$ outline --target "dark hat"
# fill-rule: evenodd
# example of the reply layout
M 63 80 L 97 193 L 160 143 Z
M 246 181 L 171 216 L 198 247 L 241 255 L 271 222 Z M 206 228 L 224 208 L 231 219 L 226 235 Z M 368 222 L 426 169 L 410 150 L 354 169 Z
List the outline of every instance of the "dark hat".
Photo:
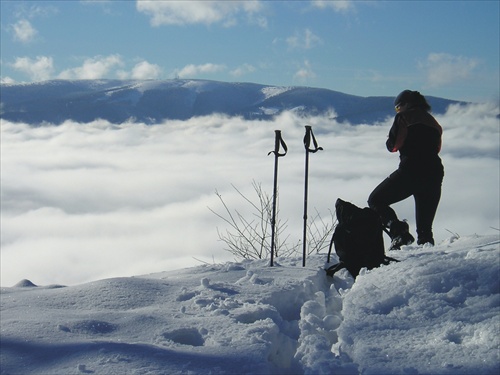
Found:
M 412 107 L 419 107 L 425 110 L 429 111 L 431 108 L 424 96 L 419 93 L 418 91 L 404 90 L 397 96 L 394 102 L 394 105 L 397 106 L 408 104 Z
M 394 102 L 395 107 L 396 106 L 405 104 L 410 103 L 412 103 L 413 99 L 413 94 L 414 92 L 410 90 L 404 90 L 397 96 Z

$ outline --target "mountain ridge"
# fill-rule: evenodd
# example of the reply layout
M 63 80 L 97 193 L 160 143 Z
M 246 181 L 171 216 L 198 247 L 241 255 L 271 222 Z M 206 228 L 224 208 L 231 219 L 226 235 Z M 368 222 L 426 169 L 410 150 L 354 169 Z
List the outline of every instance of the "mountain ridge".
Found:
M 44 123 L 60 124 L 67 120 L 85 123 L 100 119 L 119 124 L 131 120 L 148 124 L 153 124 L 168 120 L 181 120 L 218 113 L 230 116 L 240 116 L 246 119 L 270 119 L 285 111 L 293 111 L 304 116 L 328 114 L 334 110 L 337 121 L 355 124 L 379 122 L 394 114 L 392 97 L 379 96 L 361 97 L 323 88 L 300 86 L 278 86 L 240 82 L 226 82 L 190 79 L 156 80 L 130 80 L 101 79 L 97 80 L 54 80 L 24 84 L 1 84 L 0 118 L 14 122 L 23 122 L 33 125 Z M 444 113 L 449 105 L 463 102 L 434 97 L 427 97 L 435 113 Z

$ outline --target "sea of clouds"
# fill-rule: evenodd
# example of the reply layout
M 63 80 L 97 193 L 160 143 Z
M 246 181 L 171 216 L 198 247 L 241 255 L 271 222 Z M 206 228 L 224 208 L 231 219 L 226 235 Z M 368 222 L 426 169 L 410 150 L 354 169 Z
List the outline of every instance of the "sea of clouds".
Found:
M 235 189 L 251 199 L 257 199 L 252 183 L 260 183 L 265 192 L 272 195 L 274 156 L 268 154 L 274 147 L 274 130 L 280 129 L 289 149 L 288 154 L 279 159 L 279 201 L 280 219 L 289 221 L 287 230 L 291 243 L 302 239 L 305 154 L 303 140 L 306 125 L 311 125 L 323 150 L 309 156 L 309 215 L 315 216 L 316 210 L 326 222 L 331 219 L 335 201 L 339 197 L 363 207 L 374 187 L 398 167 L 398 155 L 389 153 L 385 148 L 386 136 L 393 120 L 389 118 L 382 123 L 353 126 L 336 122 L 334 113 L 321 117 L 301 118 L 288 111 L 271 121 L 252 121 L 216 115 L 181 121 L 168 121 L 152 126 L 132 122 L 119 125 L 101 121 L 85 124 L 67 122 L 59 126 L 45 125 L 37 127 L 1 121 L 1 285 L 10 286 L 27 277 L 37 284 L 75 284 L 108 277 L 144 274 L 198 265 L 200 261 L 219 263 L 234 259 L 219 239 L 216 229 L 225 230 L 228 226 L 209 209 L 223 213 L 223 207 L 215 192 L 219 193 L 229 208 L 251 215 L 248 205 Z M 444 129 L 442 156 L 445 169 L 442 198 L 434 225 L 435 240 L 439 243 L 452 235 L 497 234 L 499 229 L 500 145 L 498 105 L 476 104 L 465 106 L 452 106 L 445 115 L 436 117 Z M 408 219 L 413 232 L 415 223 L 412 198 L 394 206 L 400 217 Z

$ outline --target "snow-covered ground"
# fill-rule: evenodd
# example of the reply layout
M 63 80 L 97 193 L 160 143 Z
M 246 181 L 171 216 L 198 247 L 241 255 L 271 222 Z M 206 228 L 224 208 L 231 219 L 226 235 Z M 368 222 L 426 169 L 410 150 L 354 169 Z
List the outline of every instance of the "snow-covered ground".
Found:
M 272 269 L 265 260 L 203 265 L 196 267 L 141 276 L 106 279 L 67 287 L 58 285 L 35 286 L 25 279 L 16 286 L 1 288 L 1 374 L 62 374 L 424 374 L 498 374 L 500 370 L 499 346 L 500 342 L 499 235 L 449 237 L 433 248 L 409 247 L 388 254 L 402 261 L 370 271 L 363 270 L 355 282 L 344 269 L 332 279 L 325 276 L 326 254 L 309 256 L 305 269 L 298 258 L 280 258 Z

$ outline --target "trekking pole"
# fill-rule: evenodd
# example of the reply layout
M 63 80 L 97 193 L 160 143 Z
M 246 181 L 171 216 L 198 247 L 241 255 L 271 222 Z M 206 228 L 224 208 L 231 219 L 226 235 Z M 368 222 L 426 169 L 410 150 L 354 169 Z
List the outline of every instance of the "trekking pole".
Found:
M 323 148 L 318 146 L 317 142 L 312 131 L 312 127 L 308 125 L 305 126 L 306 132 L 303 140 L 305 148 L 305 177 L 304 200 L 304 214 L 303 218 L 304 222 L 303 229 L 303 267 L 305 267 L 306 261 L 306 252 L 307 222 L 307 216 L 308 194 L 308 183 L 309 161 L 309 153 L 315 153 L 319 150 L 323 150 Z M 315 149 L 311 149 L 310 146 L 311 138 Z
M 275 235 L 276 213 L 277 185 L 278 171 L 278 158 L 286 155 L 287 151 L 287 144 L 283 141 L 280 130 L 275 130 L 275 146 L 274 150 L 268 153 L 269 156 L 273 152 L 275 156 L 274 171 L 274 177 L 273 200 L 272 207 L 271 230 L 271 244 L 270 265 L 272 268 L 274 259 L 275 245 Z M 282 146 L 284 150 L 284 153 L 280 153 L 280 146 Z

